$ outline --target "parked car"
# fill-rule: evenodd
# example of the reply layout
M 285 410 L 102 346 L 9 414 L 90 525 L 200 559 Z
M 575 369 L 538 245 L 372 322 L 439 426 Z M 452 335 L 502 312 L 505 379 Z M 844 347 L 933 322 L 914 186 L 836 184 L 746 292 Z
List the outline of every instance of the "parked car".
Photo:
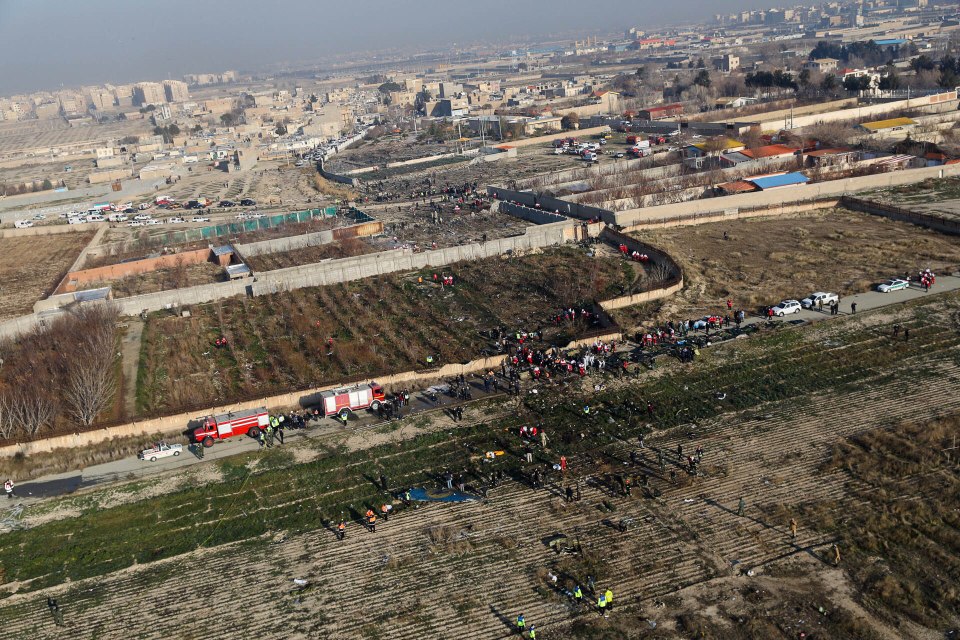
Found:
M 176 224 L 183 223 L 186 221 L 181 217 L 172 217 L 167 220 L 167 222 L 171 224 Z
M 29 228 L 34 226 L 33 222 L 29 220 L 16 220 L 14 224 L 15 228 Z
M 145 214 L 141 213 L 134 216 L 134 220 L 141 221 L 146 221 L 151 219 L 153 217 L 149 214 Z
M 221 200 L 217 206 L 227 208 L 236 206 L 236 203 L 230 200 Z
M 244 220 L 248 219 L 249 215 L 245 213 L 240 213 L 235 216 L 236 221 L 237 220 Z
M 265 214 L 257 212 L 258 213 L 250 213 L 248 217 L 252 219 L 261 219 L 265 217 Z
M 169 457 L 174 457 L 178 456 L 182 453 L 183 447 L 181 444 L 169 444 L 162 442 L 149 449 L 142 450 L 138 456 L 142 460 L 153 462 L 160 458 Z
M 132 221 L 127 223 L 128 228 L 129 227 L 140 227 L 144 226 L 144 223 L 140 221 Z
M 252 199 L 246 198 L 241 200 L 240 204 L 243 206 L 256 206 L 256 201 Z
M 909 288 L 909 281 L 897 278 L 892 278 L 882 283 L 877 286 L 877 291 L 884 293 L 888 293 L 890 292 Z
M 191 222 L 197 223 L 201 223 L 210 222 L 210 218 L 206 217 L 196 216 L 192 218 L 191 217 Z
M 620 159 L 624 158 L 626 154 L 622 152 L 619 152 L 615 154 L 615 158 Z
M 148 225 L 159 225 L 163 224 L 163 220 L 157 219 L 150 219 L 145 223 Z
M 123 213 L 128 214 L 135 214 L 137 211 L 137 209 L 130 207 L 123 209 Z
M 801 302 L 794 300 L 784 300 L 772 308 L 775 316 L 782 317 L 786 315 L 800 312 L 801 308 Z
M 813 308 L 818 306 L 822 303 L 823 306 L 827 306 L 833 303 L 838 302 L 839 298 L 837 294 L 833 293 L 820 292 L 816 292 L 801 300 L 801 304 L 803 308 Z

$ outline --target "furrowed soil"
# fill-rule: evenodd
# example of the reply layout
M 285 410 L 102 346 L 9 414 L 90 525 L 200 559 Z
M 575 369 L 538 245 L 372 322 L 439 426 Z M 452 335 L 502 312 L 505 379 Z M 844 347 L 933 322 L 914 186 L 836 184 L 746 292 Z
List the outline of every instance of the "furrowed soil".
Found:
M 837 208 L 799 215 L 749 219 L 637 233 L 637 237 L 668 252 L 684 268 L 684 290 L 661 302 L 633 307 L 613 313 L 621 327 L 632 328 L 645 322 L 689 319 L 715 313 L 726 314 L 726 300 L 731 299 L 735 308 L 742 308 L 749 313 L 757 313 L 762 306 L 775 304 L 783 299 L 801 299 L 816 291 L 834 292 L 843 295 L 867 290 L 879 281 L 929 268 L 937 272 L 960 263 L 960 244 L 950 237 L 918 226 Z
M 238 299 L 194 307 L 188 319 L 161 312 L 152 314 L 143 332 L 137 406 L 142 415 L 202 406 L 294 388 L 302 389 L 358 377 L 429 367 L 427 357 L 433 356 L 433 366 L 467 361 L 490 352 L 493 343 L 479 333 L 501 326 L 508 331 L 545 329 L 545 338 L 565 342 L 591 328 L 578 322 L 556 328 L 552 321 L 560 309 L 618 296 L 635 280 L 632 264 L 613 258 L 592 258 L 578 249 L 564 248 L 518 257 L 503 257 L 462 264 L 436 271 L 456 277 L 455 287 L 443 288 L 432 280 L 433 270 L 368 279 L 334 286 L 305 289 L 252 299 Z M 213 347 L 219 336 L 227 337 L 227 348 Z
M 781 329 L 714 347 L 690 366 L 668 365 L 656 375 L 626 381 L 607 378 L 608 390 L 594 394 L 572 384 L 506 404 L 494 415 L 467 415 L 464 425 L 356 452 L 328 449 L 312 462 L 296 465 L 294 453 L 278 449 L 218 464 L 222 482 L 187 476 L 166 495 L 142 486 L 146 500 L 101 508 L 92 495 L 63 518 L 0 537 L 0 617 L 6 637 L 135 638 L 443 638 L 504 638 L 515 636 L 514 621 L 521 612 L 544 638 L 772 639 L 911 639 L 944 638 L 960 623 L 958 514 L 960 487 L 955 438 L 960 430 L 960 295 L 943 293 L 903 306 L 902 321 L 911 328 L 911 340 L 892 340 L 884 313 L 870 312 L 819 325 Z M 357 523 L 365 509 L 393 499 L 374 484 L 382 468 L 394 487 L 435 486 L 443 470 L 467 468 L 470 486 L 498 467 L 511 477 L 481 501 L 402 508 L 370 534 Z M 533 465 L 523 464 L 515 428 L 539 417 L 550 435 L 549 452 L 537 447 Z M 569 457 L 567 475 L 548 471 L 546 486 L 534 490 L 524 478 L 563 455 Z M 599 615 L 586 576 L 615 594 L 615 607 L 606 617 Z M 703 462 L 693 475 L 675 453 L 680 445 L 689 456 L 697 445 L 704 446 Z M 544 542 L 561 532 L 580 550 L 558 556 Z M 58 629 L 45 605 L 47 596 L 58 598 L 65 626 Z M 336 541 L 331 529 L 341 517 L 348 520 L 346 541 Z M 567 503 L 561 489 L 576 482 L 582 499 Z M 638 476 L 630 496 L 620 491 L 618 477 Z M 271 594 L 267 607 L 251 604 L 251 590 Z M 565 592 L 581 584 L 587 601 L 579 605 Z M 483 451 L 503 448 L 507 454 L 485 464 Z M 637 434 L 646 431 L 646 448 L 636 450 Z M 791 517 L 798 521 L 796 538 L 788 530 Z M 230 596 L 205 606 L 213 593 Z M 834 543 L 842 555 L 834 567 Z
M 51 293 L 82 250 L 92 239 L 94 232 L 79 232 L 0 239 L 0 320 L 7 319 L 31 313 L 34 303 Z

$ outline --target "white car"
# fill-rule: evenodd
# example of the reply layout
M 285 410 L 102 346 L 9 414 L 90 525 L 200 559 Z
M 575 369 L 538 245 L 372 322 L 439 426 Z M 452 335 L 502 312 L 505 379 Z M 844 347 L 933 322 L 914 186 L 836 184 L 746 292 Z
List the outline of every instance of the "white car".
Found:
M 261 219 L 266 217 L 265 214 L 261 213 L 253 213 L 248 215 L 248 217 L 252 219 Z
M 893 278 L 882 283 L 877 286 L 877 291 L 884 293 L 886 293 L 909 288 L 909 281 L 897 278 Z
M 164 221 L 159 219 L 150 219 L 146 221 L 147 226 L 148 225 L 161 225 L 165 222 Z
M 773 307 L 773 314 L 779 317 L 782 317 L 788 314 L 799 313 L 802 307 L 800 302 L 795 300 L 785 300 Z
M 129 227 L 140 227 L 144 226 L 144 223 L 140 221 L 132 221 L 127 223 L 128 228 Z
M 68 224 L 82 224 L 86 221 L 81 217 L 69 217 L 68 220 Z
M 178 456 L 182 453 L 183 447 L 181 444 L 175 444 L 159 443 L 152 448 L 143 450 L 138 454 L 138 458 L 147 461 L 153 462 L 160 458 L 169 457 L 174 457 Z
M 137 214 L 134 218 L 134 220 L 141 221 L 147 221 L 152 219 L 152 216 L 148 214 Z
M 197 223 L 201 223 L 210 222 L 210 218 L 206 217 L 196 216 L 192 218 L 191 217 L 191 222 Z
M 167 220 L 167 222 L 171 224 L 176 224 L 183 223 L 186 221 L 181 217 L 173 217 Z
M 801 300 L 801 304 L 803 308 L 810 309 L 817 307 L 822 303 L 823 306 L 828 306 L 833 303 L 838 302 L 839 298 L 837 294 L 824 292 L 816 292 Z

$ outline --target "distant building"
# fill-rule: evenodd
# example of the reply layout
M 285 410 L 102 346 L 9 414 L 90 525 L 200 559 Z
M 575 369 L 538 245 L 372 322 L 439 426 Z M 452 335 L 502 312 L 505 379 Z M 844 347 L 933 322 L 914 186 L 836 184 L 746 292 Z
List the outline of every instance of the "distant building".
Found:
M 890 133 L 908 131 L 916 126 L 916 122 L 910 118 L 903 117 L 863 123 L 856 126 L 866 132 L 872 134 L 878 134 L 882 135 Z
M 163 86 L 159 83 L 149 82 L 142 82 L 135 85 L 133 91 L 134 106 L 139 106 L 156 105 L 164 103 L 166 99 Z
M 739 68 L 740 64 L 740 57 L 730 54 L 726 54 L 712 60 L 714 68 L 718 71 L 725 73 L 729 73 Z
M 163 84 L 166 100 L 169 102 L 184 102 L 189 100 L 188 84 L 184 82 L 175 80 L 164 80 Z
M 811 60 L 804 64 L 804 68 L 813 71 L 817 71 L 823 73 L 829 73 L 836 70 L 838 66 L 838 60 L 831 58 L 823 58 L 819 59 Z
M 638 118 L 648 120 L 657 120 L 665 118 L 677 116 L 683 114 L 683 105 L 678 103 L 673 104 L 663 105 L 640 110 L 638 113 Z

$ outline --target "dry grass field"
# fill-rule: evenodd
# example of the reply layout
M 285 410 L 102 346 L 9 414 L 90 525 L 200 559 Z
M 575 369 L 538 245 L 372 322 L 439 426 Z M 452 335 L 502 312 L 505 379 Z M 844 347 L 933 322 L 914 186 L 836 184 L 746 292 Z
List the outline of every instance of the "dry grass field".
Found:
M 800 299 L 815 291 L 831 291 L 842 295 L 865 291 L 880 280 L 929 267 L 935 271 L 960 264 L 960 243 L 949 236 L 917 226 L 841 209 L 831 209 L 801 215 L 758 218 L 642 232 L 636 236 L 668 252 L 684 269 L 685 287 L 682 292 L 660 303 L 630 308 L 615 315 L 622 327 L 632 327 L 652 319 L 675 320 L 699 317 L 707 313 L 726 312 L 726 299 L 732 299 L 734 306 L 744 308 L 748 313 L 786 298 Z
M 0 238 L 0 307 L 0 320 L 11 318 L 31 313 L 35 302 L 52 292 L 80 252 L 93 237 L 93 231 L 9 238 Z

